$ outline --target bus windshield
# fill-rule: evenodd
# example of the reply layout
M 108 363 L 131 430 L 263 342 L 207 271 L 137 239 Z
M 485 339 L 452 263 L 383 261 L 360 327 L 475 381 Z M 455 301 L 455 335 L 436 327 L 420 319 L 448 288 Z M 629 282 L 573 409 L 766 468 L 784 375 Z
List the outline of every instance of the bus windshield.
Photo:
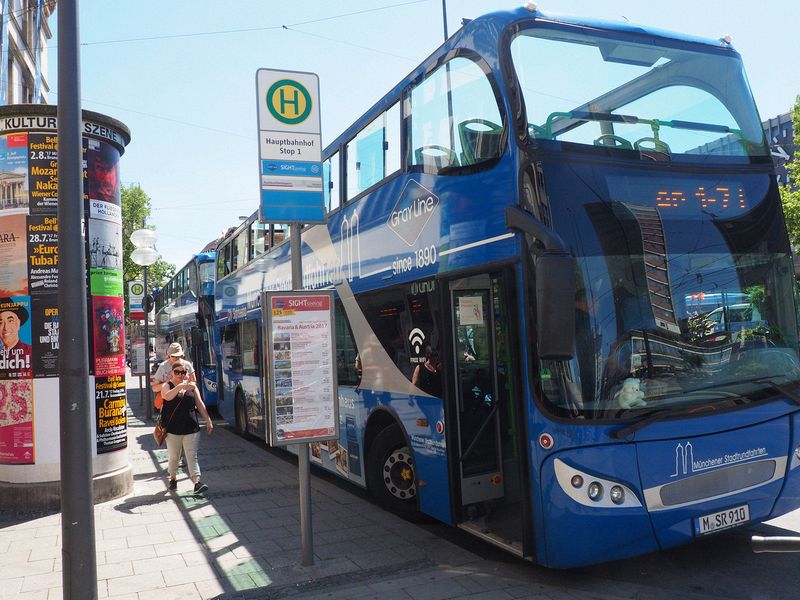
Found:
M 631 156 L 668 160 L 687 156 L 728 157 L 769 156 L 760 124 L 741 61 L 734 52 L 701 44 L 607 32 L 587 34 L 585 30 L 552 25 L 523 30 L 511 41 L 512 59 L 526 107 L 529 137 L 544 147 L 553 142 L 578 144 L 631 151 Z
M 704 174 L 693 172 L 631 170 L 623 160 L 614 166 L 548 160 L 545 164 L 545 179 L 560 182 L 548 189 L 554 223 L 569 224 L 559 229 L 578 263 L 576 309 L 577 354 L 574 362 L 544 364 L 542 372 L 548 398 L 580 415 L 607 418 L 656 407 L 731 401 L 739 405 L 762 398 L 777 385 L 800 380 L 793 266 L 774 183 L 767 173 L 735 172 Z

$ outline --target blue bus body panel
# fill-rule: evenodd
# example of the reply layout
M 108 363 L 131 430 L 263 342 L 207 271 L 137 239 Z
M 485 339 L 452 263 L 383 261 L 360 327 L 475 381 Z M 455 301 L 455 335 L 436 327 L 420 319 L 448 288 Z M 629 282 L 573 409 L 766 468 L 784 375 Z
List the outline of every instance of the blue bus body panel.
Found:
M 203 400 L 207 407 L 216 407 L 218 402 L 217 381 L 216 383 L 217 376 L 216 367 L 208 367 L 201 365 L 196 369 L 196 376 L 201 387 L 201 392 L 203 395 Z
M 542 466 L 541 475 L 544 515 L 543 544 L 537 547 L 539 562 L 556 568 L 569 568 L 606 560 L 615 560 L 657 550 L 658 546 L 646 508 L 598 508 L 579 504 L 567 495 L 557 483 L 554 468 L 554 460 L 558 458 L 572 467 L 607 480 L 612 472 L 615 480 L 634 489 L 638 488 L 639 474 L 635 445 L 617 445 L 599 448 L 595 447 L 579 448 L 555 453 L 549 456 Z M 598 557 L 598 548 L 603 548 L 603 557 Z
M 747 504 L 750 523 L 763 521 L 797 508 L 800 503 L 800 459 L 795 454 L 800 421 L 796 406 L 786 401 L 778 400 L 758 407 L 699 419 L 678 421 L 687 426 L 683 436 L 675 437 L 675 422 L 654 424 L 636 433 L 638 440 L 609 442 L 612 428 L 588 426 L 577 428 L 540 421 L 531 442 L 532 459 L 542 461 L 540 483 L 532 481 L 534 504 L 543 510 L 536 519 L 537 561 L 549 566 L 563 568 L 628 557 L 685 543 L 702 535 L 696 530 L 698 518 Z M 588 474 L 624 485 L 634 491 L 642 506 L 633 508 L 605 508 L 580 505 L 567 495 L 556 480 L 554 465 L 556 458 Z M 548 432 L 555 440 L 553 452 L 544 452 L 535 441 L 541 432 Z M 598 546 L 604 549 L 602 557 L 597 555 Z
M 795 413 L 789 417 L 790 427 L 790 431 L 789 462 L 786 479 L 784 486 L 770 516 L 775 517 L 785 514 L 800 507 L 800 413 Z
M 789 448 L 789 429 L 788 416 L 742 429 L 708 435 L 637 444 L 643 489 L 649 491 L 646 495 L 654 529 L 662 549 L 689 541 L 695 537 L 694 520 L 700 516 L 747 504 L 751 521 L 762 521 L 769 517 L 782 486 Z M 762 480 L 769 476 L 768 483 Z
M 419 396 L 400 396 L 368 391 L 362 391 L 366 413 L 371 414 L 375 409 L 385 408 L 398 417 L 398 421 L 403 424 L 411 448 L 414 454 L 417 479 L 418 483 L 417 490 L 420 511 L 445 523 L 452 524 L 453 518 L 450 509 L 450 499 L 444 424 L 444 410 L 443 401 L 439 398 Z M 437 423 L 442 423 L 442 433 L 437 433 Z M 364 438 L 363 428 L 359 437 Z

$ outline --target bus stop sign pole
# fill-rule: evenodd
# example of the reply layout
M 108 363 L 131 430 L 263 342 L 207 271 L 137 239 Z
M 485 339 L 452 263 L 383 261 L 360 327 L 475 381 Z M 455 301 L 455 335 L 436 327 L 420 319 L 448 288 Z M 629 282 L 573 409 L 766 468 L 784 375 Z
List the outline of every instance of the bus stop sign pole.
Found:
M 314 564 L 313 551 L 312 508 L 310 486 L 310 474 L 309 445 L 306 441 L 298 445 L 298 468 L 300 503 L 300 517 L 302 548 L 302 557 L 301 562 L 302 566 L 310 566 Z M 301 230 L 301 223 L 290 223 L 290 250 L 291 258 L 292 290 L 303 290 L 302 277 Z

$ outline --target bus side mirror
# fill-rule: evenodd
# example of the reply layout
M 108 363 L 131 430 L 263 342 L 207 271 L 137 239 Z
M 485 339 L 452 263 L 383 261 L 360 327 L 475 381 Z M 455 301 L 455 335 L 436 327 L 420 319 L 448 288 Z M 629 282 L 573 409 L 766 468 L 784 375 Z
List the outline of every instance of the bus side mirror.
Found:
M 540 359 L 551 360 L 569 360 L 575 356 L 575 297 L 576 293 L 575 278 L 576 261 L 571 255 L 561 252 L 546 252 L 536 258 L 537 345 Z

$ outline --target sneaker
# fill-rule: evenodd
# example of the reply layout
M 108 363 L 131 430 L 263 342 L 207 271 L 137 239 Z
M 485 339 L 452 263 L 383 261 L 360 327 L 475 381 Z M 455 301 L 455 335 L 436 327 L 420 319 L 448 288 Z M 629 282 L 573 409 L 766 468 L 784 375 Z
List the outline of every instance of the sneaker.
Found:
M 176 490 L 177 488 L 177 480 L 175 479 L 170 479 L 169 484 L 169 490 Z
M 204 483 L 199 481 L 195 484 L 194 489 L 194 493 L 196 494 L 200 494 L 204 493 L 208 490 L 208 486 Z

